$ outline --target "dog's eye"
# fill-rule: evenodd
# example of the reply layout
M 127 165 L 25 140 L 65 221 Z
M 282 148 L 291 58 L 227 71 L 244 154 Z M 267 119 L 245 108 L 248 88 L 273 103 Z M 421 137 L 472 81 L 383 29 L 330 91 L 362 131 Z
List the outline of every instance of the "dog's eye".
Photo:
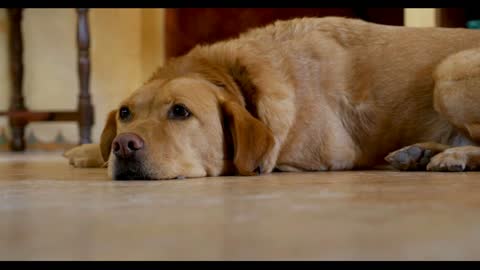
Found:
M 119 110 L 119 116 L 121 120 L 125 120 L 129 119 L 129 118 L 131 115 L 131 113 L 128 107 L 124 106 L 122 106 Z
M 187 109 L 185 105 L 181 104 L 174 104 L 169 111 L 168 116 L 168 118 L 173 119 L 178 119 L 182 120 L 188 118 L 191 114 L 191 112 Z

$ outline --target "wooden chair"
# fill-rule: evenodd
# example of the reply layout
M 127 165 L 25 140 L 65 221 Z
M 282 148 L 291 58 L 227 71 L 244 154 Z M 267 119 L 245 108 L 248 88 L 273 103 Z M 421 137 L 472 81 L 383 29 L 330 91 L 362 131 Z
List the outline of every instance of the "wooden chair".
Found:
M 8 111 L 0 112 L 0 115 L 8 116 L 12 134 L 12 139 L 10 145 L 10 149 L 14 151 L 24 151 L 26 147 L 25 142 L 25 128 L 28 123 L 36 121 L 74 121 L 78 123 L 80 136 L 80 143 L 91 143 L 91 129 L 94 123 L 94 110 L 92 105 L 89 91 L 90 69 L 89 43 L 90 39 L 88 20 L 88 8 L 77 8 L 77 36 L 78 58 L 78 71 L 80 90 L 77 109 L 73 111 L 31 111 L 26 108 L 22 92 L 23 84 L 23 41 L 21 27 L 23 9 L 19 8 L 8 9 L 8 14 L 10 25 L 10 40 L 9 44 L 10 50 L 10 66 L 12 85 L 10 102 Z

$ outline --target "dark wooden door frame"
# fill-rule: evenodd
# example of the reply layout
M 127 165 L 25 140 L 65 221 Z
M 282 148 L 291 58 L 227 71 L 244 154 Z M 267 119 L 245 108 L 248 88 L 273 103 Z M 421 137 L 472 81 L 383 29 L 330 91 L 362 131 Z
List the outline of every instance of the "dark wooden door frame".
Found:
M 312 17 L 335 16 L 358 18 L 368 21 L 377 23 L 393 25 L 404 25 L 404 8 L 167 8 L 165 16 L 165 26 L 166 40 L 165 42 L 166 58 L 179 56 L 187 52 L 197 44 L 201 43 L 206 44 L 220 40 L 236 36 L 240 33 L 249 29 L 267 24 L 279 19 L 283 20 L 298 17 Z

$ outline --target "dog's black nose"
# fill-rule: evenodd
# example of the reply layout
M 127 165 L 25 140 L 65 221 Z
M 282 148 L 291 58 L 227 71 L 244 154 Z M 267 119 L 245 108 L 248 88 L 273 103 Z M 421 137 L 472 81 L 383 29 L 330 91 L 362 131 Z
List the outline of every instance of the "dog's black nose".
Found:
M 135 153 L 140 150 L 144 148 L 144 142 L 142 138 L 137 135 L 133 133 L 122 133 L 117 136 L 112 143 L 113 152 L 117 158 L 125 159 L 132 158 Z

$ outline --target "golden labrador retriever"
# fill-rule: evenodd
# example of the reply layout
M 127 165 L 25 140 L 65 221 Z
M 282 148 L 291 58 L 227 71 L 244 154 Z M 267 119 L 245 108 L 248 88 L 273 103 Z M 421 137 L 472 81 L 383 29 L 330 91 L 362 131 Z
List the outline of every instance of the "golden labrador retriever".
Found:
M 478 169 L 480 162 L 480 147 L 475 146 L 480 140 L 480 31 L 463 29 L 398 27 L 375 24 L 353 19 L 326 17 L 322 18 L 305 18 L 282 21 L 242 34 L 237 38 L 205 46 L 197 46 L 187 54 L 166 63 L 142 86 L 110 113 L 99 144 L 81 145 L 64 154 L 75 167 L 98 167 L 107 165 L 109 175 L 114 179 L 164 179 L 226 175 L 234 174 L 249 175 L 278 171 L 316 171 L 370 168 L 386 161 L 399 170 L 465 171 Z

